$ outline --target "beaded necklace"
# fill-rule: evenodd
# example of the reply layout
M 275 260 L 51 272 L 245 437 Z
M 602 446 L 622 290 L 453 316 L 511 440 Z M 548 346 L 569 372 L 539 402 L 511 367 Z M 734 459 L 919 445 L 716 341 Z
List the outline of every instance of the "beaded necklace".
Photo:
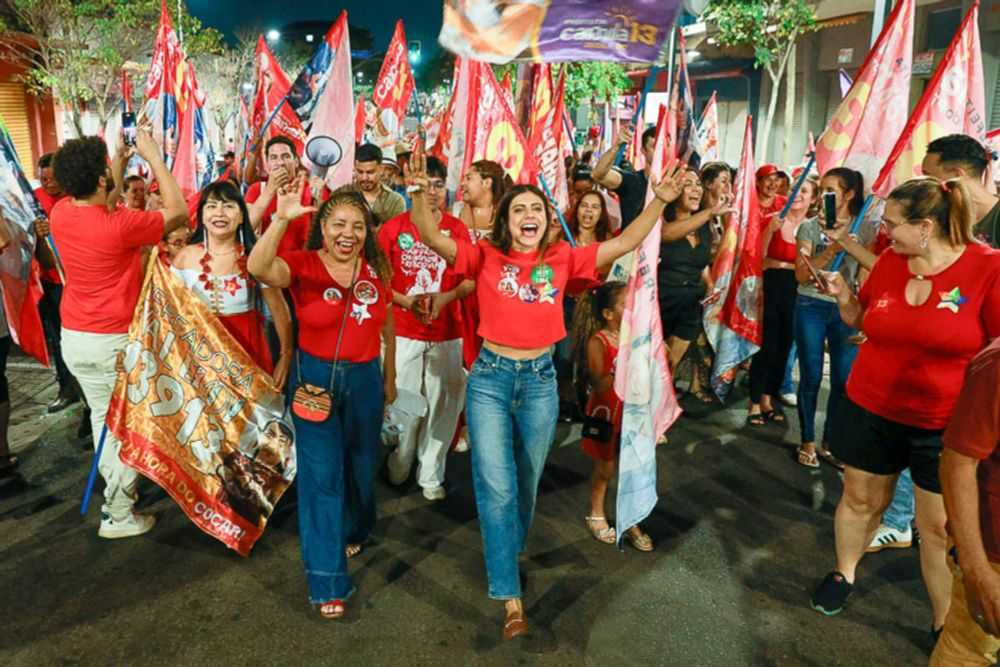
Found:
M 212 258 L 208 246 L 207 236 L 205 241 L 202 245 L 204 252 L 199 261 L 201 273 L 198 277 L 207 292 L 211 293 L 209 305 L 213 312 L 218 313 L 222 310 L 223 289 L 218 278 L 212 275 L 210 265 Z M 235 250 L 237 256 L 236 263 L 238 271 L 238 278 L 245 280 L 248 291 L 255 282 L 246 269 L 247 261 L 244 245 L 238 245 Z M 229 255 L 234 253 L 224 253 Z

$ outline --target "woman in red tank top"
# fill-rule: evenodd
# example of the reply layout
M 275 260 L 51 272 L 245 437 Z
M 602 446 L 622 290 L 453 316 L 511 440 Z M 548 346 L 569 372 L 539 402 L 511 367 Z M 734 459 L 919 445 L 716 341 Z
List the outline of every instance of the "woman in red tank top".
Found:
M 762 426 L 767 420 L 785 424 L 786 419 L 779 406 L 771 401 L 779 394 L 788 358 L 794 339 L 794 315 L 798 284 L 795 274 L 795 262 L 797 251 L 796 236 L 798 229 L 817 200 L 818 182 L 815 177 L 806 177 L 785 218 L 775 215 L 764 233 L 763 243 L 767 250 L 763 263 L 763 327 L 761 348 L 751 363 L 749 378 L 750 398 L 747 421 L 749 426 Z

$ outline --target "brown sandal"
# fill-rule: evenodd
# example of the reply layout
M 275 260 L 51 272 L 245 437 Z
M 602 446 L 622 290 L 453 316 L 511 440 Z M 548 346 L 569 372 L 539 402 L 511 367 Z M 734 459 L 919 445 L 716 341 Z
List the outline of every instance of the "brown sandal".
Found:
M 322 617 L 328 619 L 335 619 L 343 617 L 345 613 L 345 606 L 343 600 L 339 599 L 335 599 L 321 604 L 318 607 L 319 612 Z
M 502 635 L 504 642 L 527 632 L 529 626 L 524 612 L 515 610 L 508 613 L 504 622 Z

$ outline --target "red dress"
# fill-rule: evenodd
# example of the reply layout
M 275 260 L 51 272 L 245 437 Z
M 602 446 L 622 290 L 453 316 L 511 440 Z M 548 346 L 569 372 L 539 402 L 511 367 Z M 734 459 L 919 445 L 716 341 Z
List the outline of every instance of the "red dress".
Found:
M 599 461 L 613 461 L 617 459 L 621 431 L 622 417 L 622 402 L 615 392 L 613 385 L 603 392 L 596 392 L 591 390 L 585 414 L 610 421 L 614 424 L 614 433 L 610 442 L 600 442 L 587 438 L 582 438 L 582 447 L 584 452 L 593 459 Z M 603 373 L 613 375 L 618 349 L 609 340 L 603 332 L 599 331 L 595 334 L 604 344 L 603 365 Z

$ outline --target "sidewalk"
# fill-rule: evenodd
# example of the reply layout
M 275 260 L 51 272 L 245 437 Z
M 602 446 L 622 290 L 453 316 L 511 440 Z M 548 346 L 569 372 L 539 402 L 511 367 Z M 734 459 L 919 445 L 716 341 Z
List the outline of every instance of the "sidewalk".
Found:
M 46 408 L 57 398 L 58 386 L 54 369 L 48 369 L 13 346 L 8 362 L 6 375 L 10 389 L 11 413 L 8 437 L 12 453 L 20 453 L 47 442 L 49 438 L 65 438 L 67 433 L 73 438 L 83 409 L 82 401 L 54 415 L 46 414 Z M 63 425 L 73 427 L 64 432 Z

